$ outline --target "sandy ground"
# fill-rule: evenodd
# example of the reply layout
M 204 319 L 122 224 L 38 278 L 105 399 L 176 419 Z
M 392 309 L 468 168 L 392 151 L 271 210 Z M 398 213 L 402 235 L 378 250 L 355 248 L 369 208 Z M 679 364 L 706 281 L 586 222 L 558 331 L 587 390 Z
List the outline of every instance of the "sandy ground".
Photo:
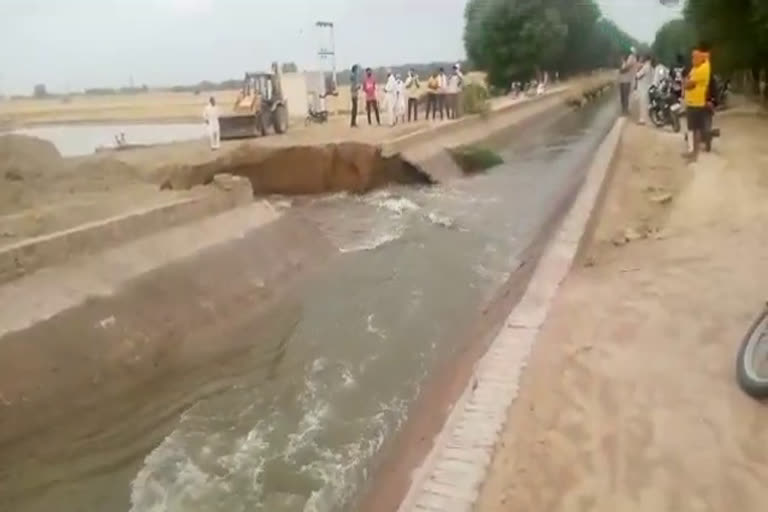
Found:
M 25 126 L 51 123 L 128 121 L 137 122 L 152 120 L 179 120 L 200 119 L 206 98 L 204 94 L 181 93 L 152 91 L 144 94 L 128 95 L 122 94 L 98 96 L 72 96 L 65 100 L 61 98 L 29 98 L 9 100 L 0 102 L 0 127 L 5 123 L 16 126 Z M 233 104 L 237 95 L 237 91 L 218 91 L 216 96 L 222 104 L 228 105 Z
M 735 358 L 742 335 L 768 295 L 768 252 L 768 201 L 768 120 L 755 117 L 722 116 L 723 139 L 716 141 L 715 152 L 691 167 L 682 165 L 680 136 L 631 125 L 625 132 L 617 167 L 593 241 L 562 286 L 523 379 L 520 397 L 513 406 L 477 509 L 481 512 L 522 511 L 765 511 L 768 474 L 768 408 L 743 395 L 735 380 Z

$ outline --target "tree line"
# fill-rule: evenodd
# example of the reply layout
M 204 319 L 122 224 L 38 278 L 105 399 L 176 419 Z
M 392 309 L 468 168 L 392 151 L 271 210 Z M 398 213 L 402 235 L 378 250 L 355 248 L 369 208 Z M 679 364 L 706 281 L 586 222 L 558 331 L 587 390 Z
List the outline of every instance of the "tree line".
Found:
M 751 85 L 756 93 L 759 92 L 760 79 L 768 74 L 768 0 L 687 0 L 683 11 L 684 17 L 667 23 L 658 30 L 652 47 L 655 55 L 665 62 L 672 62 L 679 53 L 687 58 L 695 44 L 704 43 L 710 46 L 712 54 L 712 63 L 715 71 L 729 77 L 738 72 L 747 71 L 751 76 Z
M 603 16 L 595 0 L 469 0 L 465 9 L 464 43 L 471 66 L 487 70 L 489 85 L 506 90 L 512 81 L 528 81 L 544 70 L 565 76 L 606 67 L 615 68 L 632 46 L 641 48 L 641 43 Z

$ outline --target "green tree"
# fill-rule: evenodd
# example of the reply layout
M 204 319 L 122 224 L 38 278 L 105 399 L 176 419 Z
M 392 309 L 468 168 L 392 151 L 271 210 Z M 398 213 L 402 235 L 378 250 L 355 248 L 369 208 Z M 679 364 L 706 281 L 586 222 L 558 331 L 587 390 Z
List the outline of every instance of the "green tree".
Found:
M 561 57 L 569 29 L 554 6 L 555 1 L 537 0 L 470 0 L 466 6 L 465 15 L 466 23 L 464 39 L 467 53 L 473 65 L 487 71 L 489 84 L 501 88 L 507 88 L 512 80 L 529 78 L 538 70 L 553 64 Z
M 489 84 L 504 89 L 514 80 L 528 80 L 539 70 L 557 71 L 565 75 L 605 67 L 617 67 L 621 56 L 629 51 L 631 46 L 639 46 L 638 42 L 619 28 L 612 22 L 602 17 L 600 9 L 594 0 L 469 0 L 465 9 L 465 27 L 464 40 L 467 54 L 473 66 L 487 71 Z
M 697 42 L 695 28 L 687 20 L 681 19 L 676 19 L 665 23 L 657 32 L 652 47 L 652 51 L 655 57 L 661 62 L 668 66 L 673 65 L 676 61 L 677 54 L 687 55 Z
M 713 51 L 713 66 L 721 72 L 728 72 L 746 69 L 752 70 L 753 82 L 756 88 L 761 70 L 768 70 L 768 3 L 764 0 L 688 0 L 684 9 L 685 17 L 695 28 L 698 35 L 704 40 L 711 44 Z
M 556 65 L 556 70 L 566 75 L 595 68 L 595 55 L 591 52 L 590 44 L 596 32 L 597 24 L 601 17 L 601 11 L 594 0 L 558 0 L 554 3 L 563 21 L 567 24 L 568 30 L 563 52 Z

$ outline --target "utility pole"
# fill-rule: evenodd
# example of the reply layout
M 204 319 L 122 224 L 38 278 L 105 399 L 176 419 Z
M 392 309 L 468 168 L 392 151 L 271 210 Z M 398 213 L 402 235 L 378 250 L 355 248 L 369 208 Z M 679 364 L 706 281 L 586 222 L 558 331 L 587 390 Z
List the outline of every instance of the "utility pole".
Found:
M 334 28 L 334 23 L 329 21 L 317 21 L 315 24 L 321 33 L 328 31 L 329 35 L 330 48 L 326 47 L 324 43 L 321 43 L 318 55 L 321 61 L 323 61 L 330 58 L 331 62 L 332 81 L 334 89 L 337 85 L 335 43 Z

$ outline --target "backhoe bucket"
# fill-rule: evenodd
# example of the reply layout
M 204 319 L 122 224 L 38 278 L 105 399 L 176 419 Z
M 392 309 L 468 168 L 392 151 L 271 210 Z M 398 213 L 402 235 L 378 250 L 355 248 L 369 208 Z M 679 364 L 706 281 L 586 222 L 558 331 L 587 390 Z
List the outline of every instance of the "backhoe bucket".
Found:
M 226 140 L 255 137 L 261 133 L 257 115 L 250 114 L 244 115 L 235 115 L 220 117 L 220 139 Z

